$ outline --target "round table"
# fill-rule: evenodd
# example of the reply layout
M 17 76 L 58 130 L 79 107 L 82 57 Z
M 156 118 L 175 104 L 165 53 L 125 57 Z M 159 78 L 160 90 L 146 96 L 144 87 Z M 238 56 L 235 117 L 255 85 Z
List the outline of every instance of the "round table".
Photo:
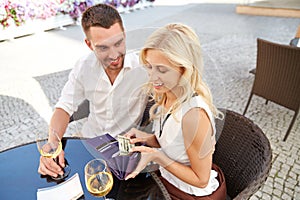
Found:
M 39 159 L 40 155 L 37 149 L 36 142 L 25 144 L 0 152 L 0 199 L 8 199 L 12 200 L 27 199 L 37 199 L 37 189 L 57 185 L 59 182 L 53 180 L 48 176 L 41 176 L 37 171 L 39 164 Z M 114 177 L 114 185 L 112 191 L 106 196 L 116 199 L 127 199 L 156 199 L 171 199 L 157 176 L 153 173 L 143 173 L 136 177 L 136 178 L 125 181 L 121 181 Z M 67 178 L 67 179 L 77 173 L 79 174 L 81 184 L 83 189 L 84 195 L 79 198 L 82 199 L 102 199 L 93 196 L 87 191 L 84 180 L 84 167 L 86 163 L 94 158 L 88 151 L 83 143 L 84 139 L 76 138 L 65 138 L 63 139 L 66 144 L 64 148 L 65 152 L 65 156 L 71 168 L 71 172 Z

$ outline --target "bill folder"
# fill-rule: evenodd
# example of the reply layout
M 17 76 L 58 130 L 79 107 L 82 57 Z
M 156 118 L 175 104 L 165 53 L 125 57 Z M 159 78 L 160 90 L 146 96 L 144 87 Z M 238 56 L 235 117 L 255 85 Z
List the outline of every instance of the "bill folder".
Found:
M 86 141 L 87 144 L 91 146 L 93 150 L 95 150 L 99 157 L 105 160 L 113 174 L 120 180 L 124 180 L 127 175 L 134 171 L 139 161 L 141 156 L 140 152 L 134 152 L 128 155 L 120 155 L 118 141 L 108 133 L 107 134 L 88 139 Z

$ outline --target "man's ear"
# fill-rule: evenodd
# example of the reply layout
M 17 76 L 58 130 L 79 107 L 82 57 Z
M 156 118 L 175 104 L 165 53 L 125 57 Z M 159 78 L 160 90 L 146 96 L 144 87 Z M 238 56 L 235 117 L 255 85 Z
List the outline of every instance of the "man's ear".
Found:
M 93 51 L 93 48 L 91 42 L 86 38 L 85 37 L 85 42 L 88 47 Z

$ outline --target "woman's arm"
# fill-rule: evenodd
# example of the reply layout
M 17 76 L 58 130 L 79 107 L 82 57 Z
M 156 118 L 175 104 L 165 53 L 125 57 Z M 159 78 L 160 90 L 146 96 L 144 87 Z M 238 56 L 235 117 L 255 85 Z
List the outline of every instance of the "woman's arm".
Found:
M 212 153 L 207 153 L 209 154 L 202 158 L 199 157 L 202 145 L 205 138 L 207 134 L 212 135 L 212 130 L 210 121 L 206 113 L 203 109 L 198 108 L 194 108 L 185 114 L 182 121 L 183 135 L 187 154 L 190 160 L 191 166 L 187 166 L 177 162 L 173 161 L 164 154 L 160 153 L 154 161 L 162 166 L 178 178 L 185 182 L 194 186 L 202 188 L 207 186 L 210 177 L 210 173 L 212 164 Z
M 182 122 L 183 124 L 183 135 L 185 143 L 187 153 L 191 163 L 191 166 L 187 166 L 171 159 L 163 152 L 156 149 L 143 146 L 137 146 L 132 149 L 134 151 L 138 151 L 142 152 L 142 157 L 137 167 L 134 172 L 126 177 L 126 181 L 129 178 L 134 178 L 151 160 L 163 167 L 178 178 L 187 183 L 197 187 L 203 188 L 207 186 L 209 180 L 212 162 L 212 153 L 210 153 L 201 159 L 199 156 L 202 145 L 202 143 L 206 136 L 206 134 L 211 134 L 211 125 L 208 117 L 206 113 L 201 109 L 196 108 L 190 110 L 184 117 Z

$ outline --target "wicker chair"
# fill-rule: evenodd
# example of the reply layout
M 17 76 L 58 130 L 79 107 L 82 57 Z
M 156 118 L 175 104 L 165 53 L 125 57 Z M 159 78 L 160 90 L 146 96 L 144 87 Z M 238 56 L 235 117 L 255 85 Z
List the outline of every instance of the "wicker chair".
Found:
M 75 112 L 73 114 L 70 118 L 70 122 L 82 119 L 86 117 L 88 117 L 89 113 L 89 102 L 88 100 L 84 100 L 78 107 L 78 110 Z M 143 114 L 142 120 L 140 126 L 146 128 L 149 124 L 149 111 L 151 107 L 154 103 L 154 101 L 150 99 L 150 96 L 149 99 Z
M 268 138 L 265 135 L 260 128 L 249 119 L 242 115 L 232 111 L 226 110 L 221 110 L 225 115 L 225 119 L 216 121 L 217 134 L 219 138 L 216 144 L 213 158 L 213 162 L 221 168 L 225 176 L 227 191 L 227 199 L 233 199 L 237 200 L 242 199 L 249 199 L 265 182 L 270 172 L 272 160 L 272 152 Z
M 294 47 L 292 46 L 279 44 L 260 39 L 257 39 L 257 56 L 255 77 L 251 93 L 244 111 L 242 115 L 245 115 L 253 95 L 254 94 L 261 97 L 265 98 L 267 101 L 271 101 L 294 111 L 295 113 L 283 140 L 284 141 L 286 140 L 298 115 L 300 103 L 300 48 Z
M 299 47 L 298 45 L 300 38 L 300 24 L 297 29 L 297 31 L 295 37 L 290 41 L 290 45 L 292 46 Z
M 82 119 L 88 117 L 89 113 L 89 102 L 88 100 L 84 100 L 78 107 L 77 111 L 73 113 L 73 114 L 70 118 L 70 119 L 69 123 L 70 122 Z

